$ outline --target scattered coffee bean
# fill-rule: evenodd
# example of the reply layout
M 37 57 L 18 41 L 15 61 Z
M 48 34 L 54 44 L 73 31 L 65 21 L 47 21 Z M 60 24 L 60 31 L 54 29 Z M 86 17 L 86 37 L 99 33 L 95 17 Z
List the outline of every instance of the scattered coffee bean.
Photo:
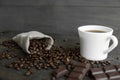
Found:
M 36 69 L 40 70 L 42 68 L 38 65 L 37 64 Z
M 3 41 L 2 44 L 3 45 L 6 47 L 11 49 L 12 48 L 16 48 L 14 49 L 19 48 L 17 49 L 21 48 L 16 44 L 18 43 L 16 43 L 12 40 L 5 40 L 7 41 Z
M 108 64 L 111 64 L 111 61 L 107 61 Z
M 32 72 L 28 70 L 25 74 L 25 76 L 28 76 L 32 74 Z
M 13 66 L 13 64 L 10 64 L 5 66 L 8 68 L 12 68 Z
M 24 65 L 23 63 L 20 63 L 19 67 L 20 66 L 21 69 Z
M 52 77 L 52 80 L 56 80 L 56 78 L 54 77 Z
M 72 69 L 72 65 L 70 64 L 69 64 L 66 66 L 68 70 L 71 70 Z

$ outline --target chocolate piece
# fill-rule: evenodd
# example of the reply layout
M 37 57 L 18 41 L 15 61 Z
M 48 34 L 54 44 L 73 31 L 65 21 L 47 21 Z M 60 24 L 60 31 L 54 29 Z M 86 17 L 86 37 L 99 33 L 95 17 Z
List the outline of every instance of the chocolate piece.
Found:
M 71 78 L 67 78 L 67 80 L 79 80 L 77 79 Z
M 68 71 L 65 67 L 61 66 L 59 66 L 59 68 L 54 70 L 53 75 L 57 78 L 61 77 L 68 73 Z
M 83 63 L 79 62 L 76 64 L 74 65 L 78 67 L 89 68 L 90 66 L 90 64 L 88 63 Z
M 66 79 L 69 80 L 76 80 L 78 79 L 71 78 Z
M 117 68 L 117 71 L 120 71 L 120 65 L 116 65 L 115 67 Z
M 78 80 L 82 80 L 83 76 L 83 74 L 81 73 L 75 72 L 71 72 L 71 75 L 70 73 L 69 78 L 77 79 Z
M 120 73 L 118 72 L 109 72 L 111 73 L 107 73 L 110 80 L 111 79 L 115 79 L 120 78 Z
M 92 75 L 100 74 L 104 73 L 102 68 L 95 68 L 91 69 L 91 71 Z
M 102 68 L 100 68 L 101 70 L 98 69 L 98 73 L 96 74 L 94 72 L 97 72 L 97 70 L 94 71 L 94 69 L 96 69 L 96 68 L 92 68 L 91 71 L 93 76 L 96 80 L 114 80 L 115 79 L 115 80 L 120 80 L 120 73 L 119 70 L 118 70 L 120 66 L 119 65 L 115 65 L 115 66 L 104 66 L 103 69 Z M 99 71 L 103 72 L 103 73 L 99 73 Z M 115 68 L 116 67 L 116 68 Z M 104 70 L 103 70 L 104 69 Z M 117 70 L 116 70 L 117 69 Z
M 120 80 L 120 78 L 116 78 L 118 79 L 110 79 L 113 80 Z
M 74 72 L 83 73 L 87 70 L 86 69 L 82 67 L 75 67 L 73 70 Z
M 79 63 L 79 66 L 76 66 L 73 70 L 68 77 L 69 80 L 72 78 L 72 80 L 74 79 L 75 80 L 82 80 L 90 66 L 90 65 L 91 64 L 87 63 L 82 64 L 84 63 Z
M 113 66 L 108 66 L 104 67 L 104 69 L 105 73 L 111 72 L 115 72 L 116 70 L 117 69 Z
M 108 80 L 107 76 L 104 72 L 103 74 L 100 74 L 94 75 L 95 80 Z

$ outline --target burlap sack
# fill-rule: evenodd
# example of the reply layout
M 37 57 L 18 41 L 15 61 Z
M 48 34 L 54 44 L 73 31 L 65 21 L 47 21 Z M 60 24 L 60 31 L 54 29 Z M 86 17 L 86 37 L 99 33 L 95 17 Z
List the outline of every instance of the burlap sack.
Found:
M 48 47 L 47 45 L 46 50 L 49 50 L 52 46 L 54 43 L 54 41 L 52 37 L 48 35 L 46 35 L 40 32 L 36 31 L 31 31 L 29 32 L 21 33 L 12 38 L 24 51 L 30 54 L 30 51 L 28 50 L 30 43 L 31 38 L 32 39 L 36 39 L 49 38 L 48 43 Z

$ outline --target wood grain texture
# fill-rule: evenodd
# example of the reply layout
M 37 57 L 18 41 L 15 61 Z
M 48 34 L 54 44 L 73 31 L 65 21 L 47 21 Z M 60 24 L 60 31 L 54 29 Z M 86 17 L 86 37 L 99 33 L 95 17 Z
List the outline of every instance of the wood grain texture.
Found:
M 42 6 L 40 7 L 0 7 L 0 29 L 1 31 L 8 30 L 14 30 L 12 31 L 19 30 L 36 30 L 49 32 L 53 32 L 62 34 L 66 33 L 65 34 L 69 33 L 68 34 L 72 32 L 72 33 L 76 33 L 77 29 L 77 27 L 81 25 L 94 24 L 98 24 L 108 26 L 113 28 L 117 30 L 119 29 L 120 21 L 120 8 L 108 8 L 98 7 L 100 8 L 92 7 L 53 7 Z
M 120 1 L 118 0 L 91 0 L 93 1 L 85 0 L 62 0 L 57 1 L 53 0 L 47 1 L 49 0 L 34 0 L 36 1 L 30 0 L 31 1 L 25 0 L 11 0 L 13 1 L 5 0 L 1 0 L 0 13 L 0 31 L 28 31 L 35 30 L 43 32 L 49 34 L 55 34 L 58 36 L 65 38 L 66 35 L 69 39 L 70 39 L 74 40 L 75 39 L 79 39 L 77 38 L 78 36 L 77 27 L 83 25 L 95 24 L 107 26 L 112 28 L 115 30 L 114 33 L 118 38 L 120 42 L 120 27 L 119 29 L 120 23 L 120 8 L 118 7 L 117 7 Z M 36 3 L 40 4 L 42 4 L 38 6 Z M 73 39 L 72 36 L 73 37 L 75 38 Z
M 64 6 L 99 6 L 97 7 L 101 6 L 104 7 L 102 6 L 113 7 L 120 7 L 119 3 L 120 5 L 120 1 L 118 0 L 1 0 L 1 5 L 17 6 L 34 6 L 49 5 Z

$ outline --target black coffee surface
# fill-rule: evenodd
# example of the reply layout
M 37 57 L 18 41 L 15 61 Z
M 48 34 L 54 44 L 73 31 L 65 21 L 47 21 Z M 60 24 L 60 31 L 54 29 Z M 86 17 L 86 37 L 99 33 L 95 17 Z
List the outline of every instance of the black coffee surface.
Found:
M 87 30 L 87 32 L 99 33 L 105 33 L 107 31 L 99 30 Z

